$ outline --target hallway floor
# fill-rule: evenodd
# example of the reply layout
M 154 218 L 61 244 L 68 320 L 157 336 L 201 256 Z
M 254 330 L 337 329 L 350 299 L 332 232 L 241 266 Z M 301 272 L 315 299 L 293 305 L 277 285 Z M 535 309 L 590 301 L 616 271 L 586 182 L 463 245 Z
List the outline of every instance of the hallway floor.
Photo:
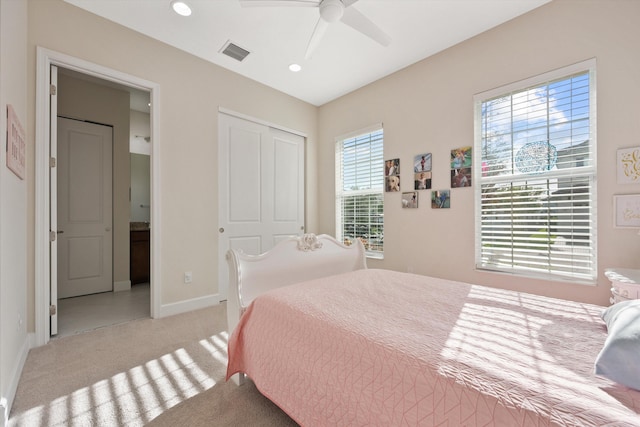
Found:
M 150 317 L 150 283 L 134 284 L 129 291 L 110 292 L 58 300 L 58 334 L 53 339 L 72 335 L 103 327 L 126 322 L 137 319 Z

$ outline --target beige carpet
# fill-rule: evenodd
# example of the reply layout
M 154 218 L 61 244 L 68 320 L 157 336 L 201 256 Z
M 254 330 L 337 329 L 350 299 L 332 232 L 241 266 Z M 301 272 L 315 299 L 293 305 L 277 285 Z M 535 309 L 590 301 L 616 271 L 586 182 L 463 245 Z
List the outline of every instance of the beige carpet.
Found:
M 276 406 L 260 394 L 251 382 L 238 388 L 231 382 L 225 382 L 227 333 L 225 305 L 218 306 L 161 319 L 143 319 L 54 340 L 45 346 L 30 351 L 21 377 L 9 420 L 9 426 L 177 426 L 297 426 L 294 422 Z

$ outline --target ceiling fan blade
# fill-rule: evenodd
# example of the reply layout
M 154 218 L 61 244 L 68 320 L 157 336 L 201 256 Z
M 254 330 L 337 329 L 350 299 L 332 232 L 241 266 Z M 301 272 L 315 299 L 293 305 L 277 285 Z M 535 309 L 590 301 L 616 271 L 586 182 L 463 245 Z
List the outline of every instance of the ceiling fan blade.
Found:
M 305 59 L 310 59 L 313 53 L 319 44 L 326 31 L 330 24 L 322 18 L 319 18 L 306 50 Z
M 298 7 L 316 7 L 320 4 L 320 0 L 239 0 L 241 7 L 287 7 L 291 6 Z
M 388 46 L 391 42 L 391 37 L 384 32 L 384 31 L 365 16 L 353 7 L 347 7 L 344 11 L 341 21 L 347 25 L 364 34 L 384 46 Z

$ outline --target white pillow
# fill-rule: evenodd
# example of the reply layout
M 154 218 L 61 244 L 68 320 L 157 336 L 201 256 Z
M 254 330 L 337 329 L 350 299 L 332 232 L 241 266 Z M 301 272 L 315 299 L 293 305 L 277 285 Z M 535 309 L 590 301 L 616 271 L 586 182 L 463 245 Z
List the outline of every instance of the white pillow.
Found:
M 631 300 L 614 304 L 603 311 L 602 316 L 607 325 L 608 335 L 603 347 L 595 361 L 595 373 L 633 389 L 640 390 L 640 300 Z

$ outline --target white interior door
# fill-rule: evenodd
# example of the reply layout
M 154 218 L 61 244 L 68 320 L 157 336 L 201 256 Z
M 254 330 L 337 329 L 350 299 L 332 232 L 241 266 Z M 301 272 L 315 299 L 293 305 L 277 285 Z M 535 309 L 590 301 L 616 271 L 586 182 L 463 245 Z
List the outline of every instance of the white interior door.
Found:
M 113 290 L 112 255 L 112 149 L 113 145 L 112 128 L 108 126 L 62 118 L 58 118 L 57 145 L 57 189 L 58 297 L 63 298 L 109 291 Z
M 228 249 L 240 249 L 249 254 L 263 253 L 285 238 L 302 233 L 304 229 L 304 137 L 243 119 L 220 113 L 219 120 L 219 256 L 218 264 L 219 280 L 219 292 L 223 300 L 227 299 L 228 281 L 228 269 L 225 257 Z

